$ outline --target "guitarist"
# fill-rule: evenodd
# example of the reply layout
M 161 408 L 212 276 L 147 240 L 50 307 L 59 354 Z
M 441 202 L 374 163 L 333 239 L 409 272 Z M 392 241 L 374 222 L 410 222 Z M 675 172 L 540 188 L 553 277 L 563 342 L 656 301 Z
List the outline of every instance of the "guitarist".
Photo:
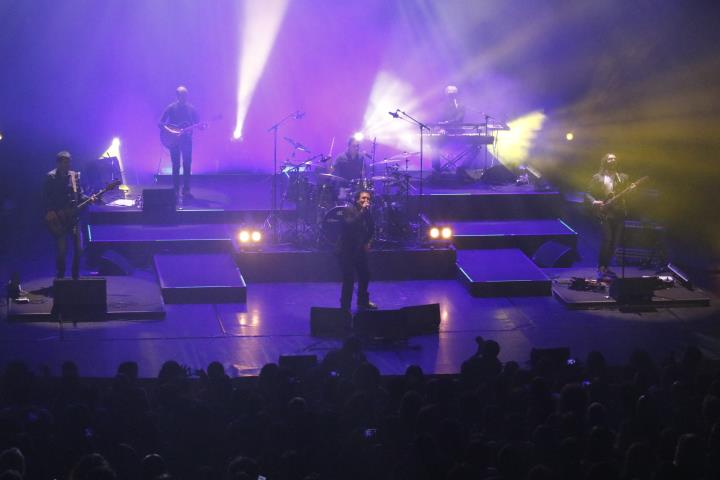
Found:
M 180 185 L 180 163 L 182 156 L 183 179 L 182 196 L 189 201 L 192 197 L 190 190 L 190 182 L 192 155 L 192 128 L 181 134 L 173 146 L 169 148 L 172 164 L 173 184 L 177 199 Z M 198 115 L 195 108 L 191 104 L 187 102 L 188 92 L 187 88 L 181 85 L 176 88 L 176 96 L 177 100 L 168 105 L 160 118 L 159 125 L 161 129 L 166 126 L 178 128 L 184 128 L 198 123 Z
M 626 206 L 624 198 L 619 199 L 611 205 L 606 205 L 607 202 L 624 189 L 628 185 L 629 179 L 628 175 L 618 171 L 616 154 L 608 153 L 601 160 L 600 170 L 593 177 L 587 190 L 586 199 L 598 215 L 600 219 L 602 234 L 598 263 L 598 277 L 612 277 L 616 275 L 609 268 L 616 247 L 620 241 L 626 215 Z
M 79 181 L 80 177 L 79 172 L 71 170 L 71 154 L 66 151 L 60 151 L 56 157 L 56 168 L 50 171 L 46 176 L 43 193 L 45 214 L 45 220 L 48 225 L 52 226 L 51 231 L 56 242 L 56 278 L 64 278 L 66 269 L 66 261 L 68 238 L 73 244 L 72 278 L 76 280 L 79 276 L 79 266 L 81 251 L 81 243 L 80 230 L 77 217 L 72 216 L 68 217 L 65 213 L 71 211 L 85 198 Z

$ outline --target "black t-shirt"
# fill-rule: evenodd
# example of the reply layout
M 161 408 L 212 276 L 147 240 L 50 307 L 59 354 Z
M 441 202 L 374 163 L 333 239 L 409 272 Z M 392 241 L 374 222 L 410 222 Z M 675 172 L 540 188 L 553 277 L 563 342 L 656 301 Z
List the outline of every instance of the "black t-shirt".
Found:
M 57 169 L 52 169 L 46 176 L 43 193 L 43 200 L 45 211 L 54 211 L 61 210 L 75 206 L 80 201 L 84 198 L 81 185 L 79 172 L 71 171 L 65 175 L 58 175 Z M 73 188 L 71 175 L 74 175 L 76 180 L 76 189 Z
M 360 178 L 362 177 L 363 156 L 359 155 L 355 157 L 350 157 L 346 152 L 336 158 L 334 169 L 334 174 L 349 180 Z
M 197 113 L 194 107 L 188 103 L 181 104 L 180 102 L 176 101 L 167 106 L 160 119 L 160 124 L 183 128 L 195 124 L 199 122 Z

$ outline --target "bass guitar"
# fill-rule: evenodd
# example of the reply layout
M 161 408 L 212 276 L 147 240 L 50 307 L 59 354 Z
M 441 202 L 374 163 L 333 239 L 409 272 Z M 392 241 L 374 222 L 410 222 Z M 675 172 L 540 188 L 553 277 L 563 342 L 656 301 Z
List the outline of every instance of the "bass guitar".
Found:
M 606 217 L 611 207 L 626 195 L 635 189 L 640 185 L 649 179 L 649 176 L 645 176 L 632 183 L 625 188 L 617 194 L 604 201 L 603 204 L 596 207 L 596 211 L 599 217 L 602 218 Z
M 88 205 L 105 193 L 116 188 L 121 184 L 121 180 L 117 179 L 109 183 L 102 189 L 88 197 L 76 206 L 71 207 L 60 210 L 48 211 L 45 217 L 45 222 L 47 227 L 51 234 L 57 237 L 61 236 L 67 232 L 77 221 L 79 213 Z

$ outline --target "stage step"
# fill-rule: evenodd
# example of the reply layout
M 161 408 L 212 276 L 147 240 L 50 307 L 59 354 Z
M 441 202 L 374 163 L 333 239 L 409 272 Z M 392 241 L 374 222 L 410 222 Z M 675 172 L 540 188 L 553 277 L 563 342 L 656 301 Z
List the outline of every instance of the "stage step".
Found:
M 438 225 L 448 225 L 453 229 L 454 245 L 459 249 L 490 249 L 509 248 L 520 249 L 527 255 L 532 255 L 544 242 L 552 240 L 574 249 L 577 243 L 577 233 L 560 219 L 526 219 L 522 220 L 486 221 L 431 222 Z
M 457 269 L 460 280 L 464 283 L 472 295 L 476 297 L 540 296 L 548 296 L 552 295 L 551 280 L 519 249 L 494 249 L 492 250 L 462 250 L 457 252 Z
M 411 212 L 417 212 L 421 206 L 423 214 L 430 218 L 441 218 L 448 221 L 459 220 L 489 220 L 493 219 L 554 218 L 560 214 L 563 199 L 560 193 L 552 190 L 538 191 L 534 190 L 529 186 L 518 186 L 512 185 L 478 189 L 470 187 L 463 189 L 441 189 L 430 186 L 426 188 L 423 196 L 413 195 L 409 197 L 409 207 Z
M 237 264 L 249 282 L 319 282 L 340 281 L 341 277 L 336 253 L 332 250 L 306 250 L 302 251 L 268 247 L 261 251 L 251 252 L 236 252 L 235 259 Z M 451 248 L 408 248 L 389 250 L 370 250 L 368 258 L 372 280 L 415 280 L 452 279 L 455 275 L 456 251 Z
M 110 249 L 117 251 L 139 263 L 144 263 L 153 253 L 211 253 L 230 252 L 234 249 L 232 237 L 235 229 L 234 225 L 217 224 L 156 225 L 89 224 L 87 228 L 88 250 L 91 257 L 101 255 L 103 251 Z
M 173 304 L 202 303 L 244 303 L 246 299 L 246 285 L 242 275 L 236 266 L 232 254 L 162 254 L 154 255 L 153 260 L 165 303 Z

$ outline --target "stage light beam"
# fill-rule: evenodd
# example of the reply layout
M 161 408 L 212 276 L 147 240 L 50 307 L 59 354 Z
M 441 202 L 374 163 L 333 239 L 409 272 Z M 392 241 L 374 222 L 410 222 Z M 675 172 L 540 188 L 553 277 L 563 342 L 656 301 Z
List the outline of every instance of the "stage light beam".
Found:
M 376 138 L 378 143 L 402 150 L 412 151 L 417 149 L 419 145 L 418 133 L 416 127 L 401 118 L 396 118 L 388 112 L 395 112 L 399 108 L 404 110 L 419 118 L 424 118 L 424 113 L 418 109 L 420 105 L 412 85 L 385 71 L 380 71 L 375 78 L 364 116 L 362 132 L 369 138 Z
M 241 140 L 243 136 L 243 128 L 249 107 L 258 82 L 265 67 L 284 17 L 288 4 L 288 0 L 266 0 L 262 2 L 252 0 L 243 2 L 243 18 L 240 36 L 240 44 L 239 49 L 241 53 L 238 76 L 236 123 L 233 133 L 234 140 Z
M 546 118 L 545 114 L 540 111 L 534 111 L 508 122 L 509 130 L 499 132 L 497 144 L 499 145 L 498 159 L 506 166 L 516 166 L 525 163 L 528 158 L 537 136 L 541 130 Z

